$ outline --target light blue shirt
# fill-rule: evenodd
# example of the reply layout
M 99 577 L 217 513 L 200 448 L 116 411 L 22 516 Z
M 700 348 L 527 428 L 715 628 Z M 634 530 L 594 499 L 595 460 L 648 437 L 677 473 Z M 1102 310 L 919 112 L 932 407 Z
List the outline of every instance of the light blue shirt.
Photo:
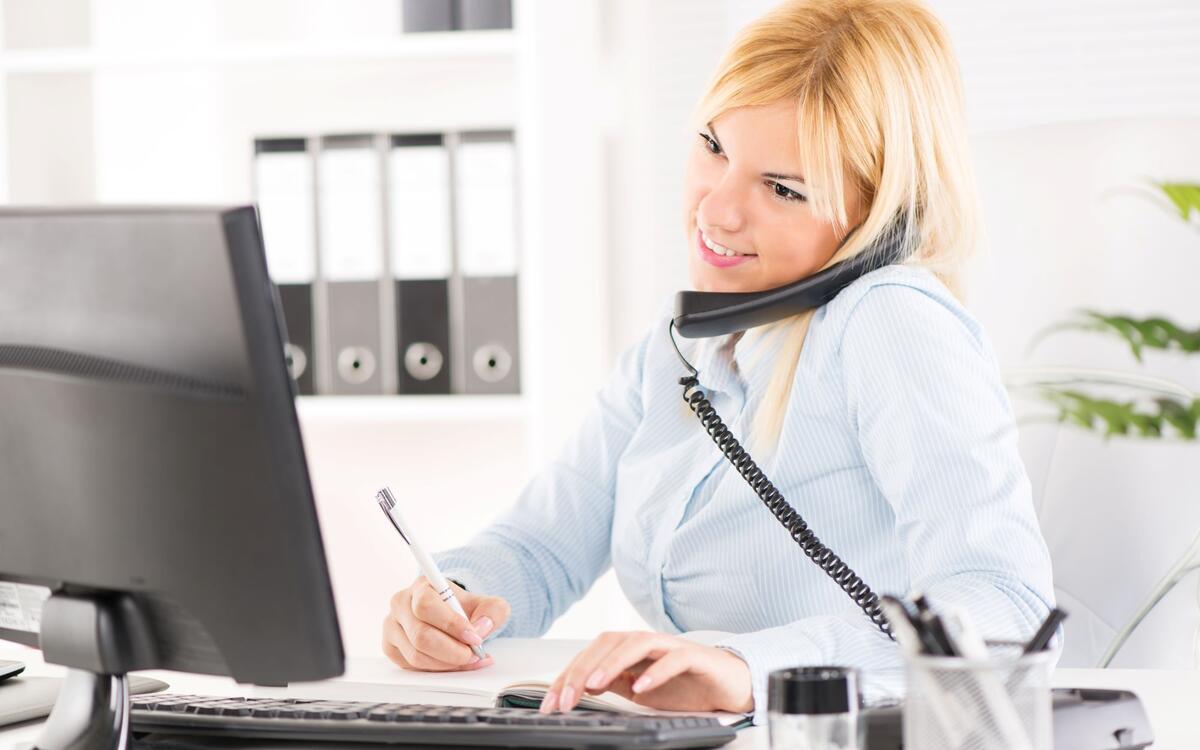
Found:
M 1018 454 L 1016 426 L 994 354 L 980 326 L 928 270 L 911 266 L 891 266 L 862 276 L 815 313 L 797 368 L 777 448 L 756 461 L 816 534 L 880 595 L 923 591 L 933 603 L 964 606 L 988 638 L 1029 638 L 1053 603 L 1050 558 L 1036 521 L 1028 478 Z M 679 378 L 687 374 L 668 338 L 669 305 L 639 343 L 625 351 L 579 430 L 556 458 L 528 483 L 514 507 L 465 546 L 435 555 L 445 574 L 477 592 L 503 596 L 513 608 L 502 635 L 538 637 L 611 566 L 632 605 L 654 628 L 667 632 L 718 630 L 734 633 L 720 643 L 745 659 L 752 673 L 756 724 L 765 720 L 767 674 L 775 669 L 804 664 L 832 664 L 895 672 L 902 662 L 897 646 L 878 631 L 840 588 L 809 560 L 721 453 L 682 399 Z M 732 335 L 708 340 L 677 339 L 716 410 L 743 444 L 774 367 L 778 338 Z M 756 347 L 766 347 L 755 367 L 748 367 Z

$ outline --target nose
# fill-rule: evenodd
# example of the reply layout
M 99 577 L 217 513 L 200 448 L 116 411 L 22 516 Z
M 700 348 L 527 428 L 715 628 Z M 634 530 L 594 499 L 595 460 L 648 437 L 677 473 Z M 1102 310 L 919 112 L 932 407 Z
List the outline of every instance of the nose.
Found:
M 743 227 L 745 219 L 740 191 L 727 174 L 712 185 L 697 206 L 697 221 L 703 229 L 718 229 L 726 233 L 735 233 Z

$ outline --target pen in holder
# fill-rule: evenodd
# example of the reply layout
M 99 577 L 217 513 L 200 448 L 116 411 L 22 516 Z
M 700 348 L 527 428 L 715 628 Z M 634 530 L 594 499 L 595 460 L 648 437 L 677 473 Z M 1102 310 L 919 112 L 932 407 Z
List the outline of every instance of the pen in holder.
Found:
M 1041 651 L 1025 654 L 1019 643 L 988 641 L 985 656 L 968 657 L 919 654 L 907 654 L 905 660 L 908 692 L 903 711 L 904 746 L 924 750 L 1052 750 L 1052 715 L 1050 679 L 1056 656 L 1052 651 Z

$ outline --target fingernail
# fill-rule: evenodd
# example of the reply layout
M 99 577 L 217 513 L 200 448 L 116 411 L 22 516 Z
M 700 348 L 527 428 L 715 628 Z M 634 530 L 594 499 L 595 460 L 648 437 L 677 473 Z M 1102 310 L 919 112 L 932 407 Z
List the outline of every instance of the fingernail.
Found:
M 568 711 L 573 707 L 574 690 L 572 687 L 568 686 L 563 688 L 559 705 L 559 709 L 563 711 Z
M 555 709 L 557 702 L 557 693 L 553 691 L 546 692 L 546 694 L 538 710 L 543 713 L 550 713 Z
M 474 664 L 480 661 L 481 657 L 477 654 L 473 654 L 471 659 L 468 662 L 468 664 Z
M 473 625 L 475 631 L 480 637 L 485 636 L 490 633 L 494 626 L 494 624 L 490 617 L 484 616 L 475 622 Z
M 643 675 L 633 684 L 632 689 L 634 693 L 640 693 L 650 686 L 651 682 L 651 678 L 649 676 Z
M 601 670 L 597 669 L 591 675 L 586 682 L 586 686 L 591 689 L 598 689 L 604 682 L 605 675 Z
M 462 634 L 462 640 L 471 645 L 478 646 L 483 642 L 481 637 L 473 628 L 466 628 Z

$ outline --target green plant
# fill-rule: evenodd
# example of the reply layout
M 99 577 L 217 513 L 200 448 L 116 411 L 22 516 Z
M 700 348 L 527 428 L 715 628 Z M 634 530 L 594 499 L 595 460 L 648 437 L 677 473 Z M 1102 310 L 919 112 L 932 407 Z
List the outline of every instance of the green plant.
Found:
M 1174 437 L 1186 440 L 1196 440 L 1200 429 L 1200 397 L 1181 386 L 1175 386 L 1174 393 L 1161 393 L 1152 398 L 1144 394 L 1129 401 L 1064 387 L 1061 383 L 1036 383 L 1036 388 L 1041 398 L 1056 409 L 1056 420 L 1092 431 L 1101 431 L 1105 437 L 1120 435 L 1144 438 Z M 1191 330 L 1162 317 L 1140 318 L 1085 309 L 1079 311 L 1074 318 L 1050 326 L 1039 333 L 1031 344 L 1031 348 L 1050 336 L 1066 331 L 1085 331 L 1117 338 L 1124 342 L 1139 363 L 1143 362 L 1143 351 L 1151 349 L 1190 355 L 1200 353 L 1200 328 Z M 1200 184 L 1161 182 L 1152 182 L 1153 186 L 1178 212 L 1183 221 L 1200 226 Z M 1091 378 L 1091 384 L 1123 387 L 1126 391 L 1130 385 L 1129 379 L 1116 374 Z

